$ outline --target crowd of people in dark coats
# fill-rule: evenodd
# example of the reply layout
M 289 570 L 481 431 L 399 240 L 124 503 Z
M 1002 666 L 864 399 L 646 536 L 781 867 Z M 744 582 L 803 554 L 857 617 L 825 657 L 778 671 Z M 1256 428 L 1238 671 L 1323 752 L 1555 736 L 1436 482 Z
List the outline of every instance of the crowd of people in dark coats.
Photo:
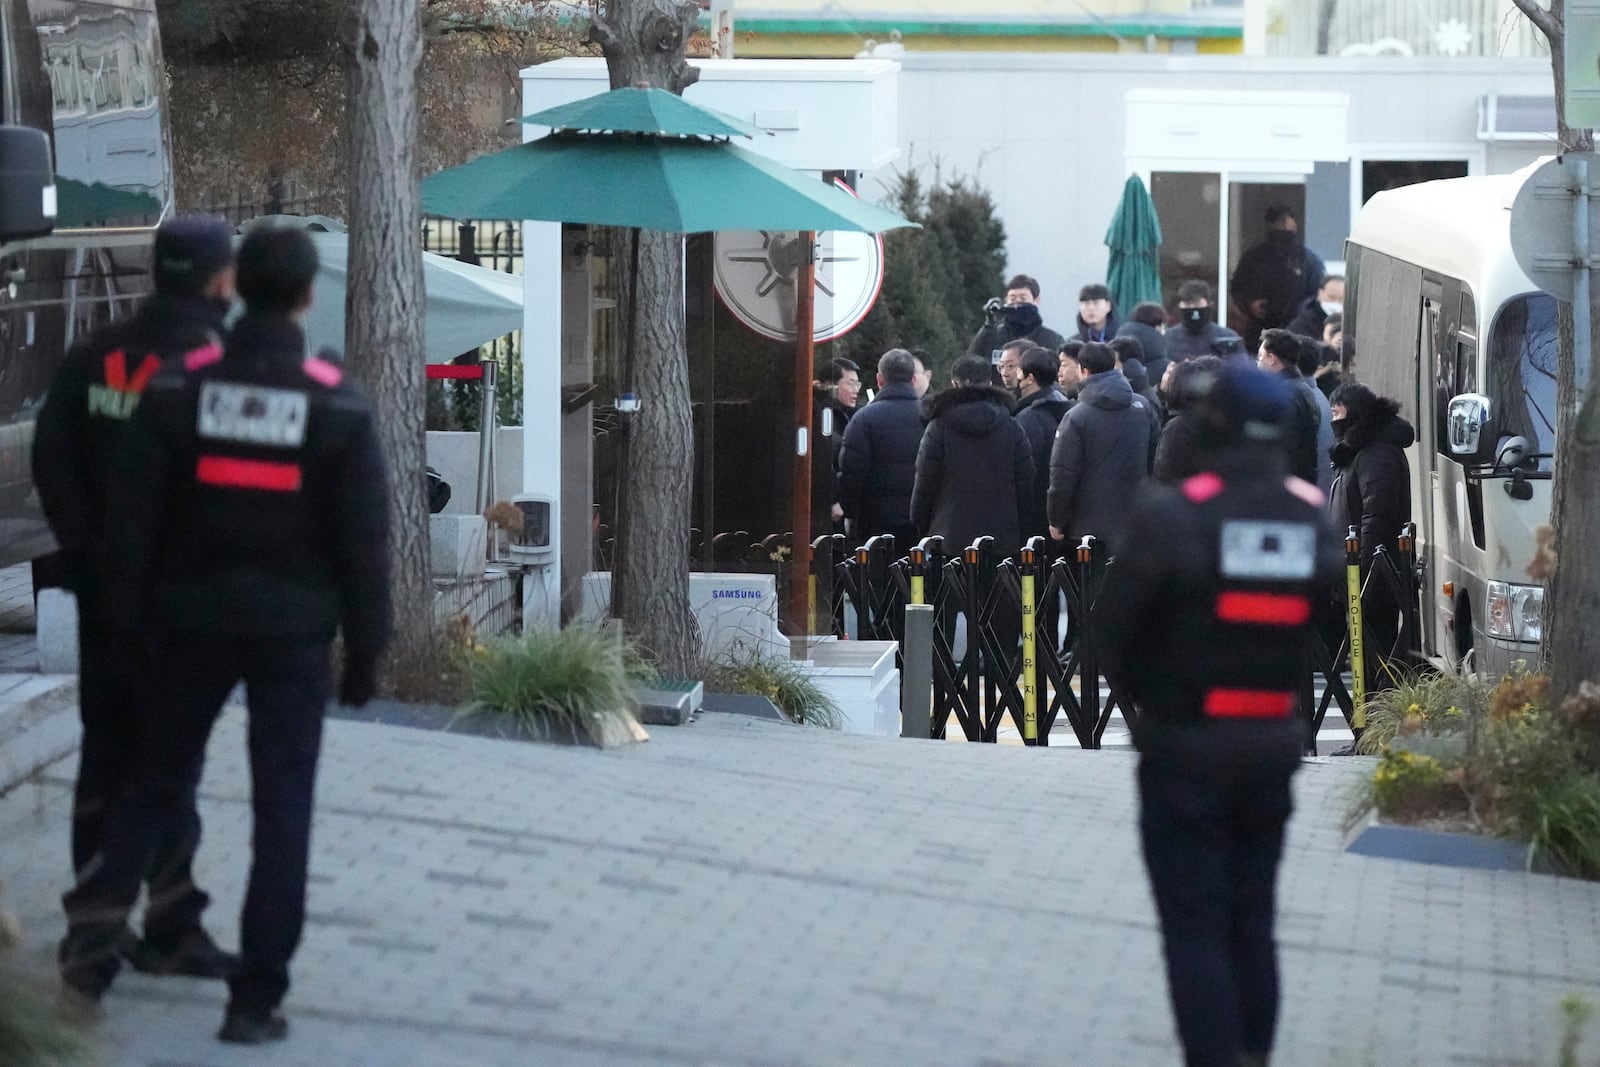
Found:
M 1358 528 L 1368 564 L 1378 544 L 1391 544 L 1410 517 L 1409 471 L 1403 450 L 1416 436 L 1393 403 L 1346 379 L 1341 361 L 1343 279 L 1318 276 L 1314 297 L 1300 301 L 1290 326 L 1262 328 L 1253 353 L 1239 334 L 1216 322 L 1210 286 L 1195 279 L 1179 285 L 1171 313 L 1159 303 L 1139 304 L 1124 319 L 1101 284 L 1082 288 L 1075 332 L 1064 337 L 1044 324 L 1037 281 L 1022 274 L 1011 279 L 942 389 L 930 391 L 934 359 L 927 352 L 893 349 L 880 358 L 874 374 L 847 360 L 832 360 L 817 383 L 817 467 L 814 479 L 814 532 L 841 531 L 853 546 L 888 533 L 902 549 L 929 535 L 940 535 L 951 552 L 989 535 L 1006 555 L 1038 535 L 1061 554 L 1093 537 L 1100 560 L 1115 554 L 1120 526 L 1144 481 L 1177 486 L 1207 468 L 1205 428 L 1196 422 L 1195 401 L 1208 382 L 1228 366 L 1253 366 L 1287 381 L 1292 399 L 1282 434 L 1287 470 L 1322 491 L 1333 526 Z M 1367 626 L 1377 647 L 1394 643 L 1396 605 L 1373 602 Z M 855 401 L 867 377 L 875 377 L 876 390 L 860 408 Z

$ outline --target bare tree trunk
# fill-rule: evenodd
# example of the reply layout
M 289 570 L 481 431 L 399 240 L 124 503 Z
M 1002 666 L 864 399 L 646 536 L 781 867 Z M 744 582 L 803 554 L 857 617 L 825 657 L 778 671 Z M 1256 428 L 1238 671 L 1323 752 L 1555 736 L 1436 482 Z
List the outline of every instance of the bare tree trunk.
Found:
M 1600 644 L 1588 630 L 1600 616 L 1600 519 L 1600 402 L 1593 387 L 1597 352 L 1600 348 L 1600 329 L 1591 329 L 1590 352 L 1584 354 L 1591 369 L 1591 385 L 1586 395 L 1578 394 L 1571 305 L 1563 301 L 1559 313 L 1558 406 L 1556 458 L 1551 526 L 1555 533 L 1555 565 L 1547 581 L 1544 620 L 1545 656 L 1555 702 L 1576 693 L 1581 681 L 1600 681 Z M 1564 107 L 1564 0 L 1551 0 L 1547 9 L 1534 0 L 1514 0 L 1516 5 L 1545 36 L 1551 48 L 1560 142 L 1565 151 L 1593 151 L 1593 131 L 1568 127 Z
M 1332 23 L 1337 12 L 1338 0 L 1319 0 L 1317 20 L 1316 49 L 1316 55 L 1327 55 L 1330 48 L 1331 31 Z
M 433 644 L 428 515 L 425 498 L 425 382 L 422 323 L 421 209 L 416 150 L 419 133 L 417 75 L 424 47 L 418 0 L 360 0 L 352 5 L 342 28 L 350 113 L 349 158 L 349 280 L 346 301 L 346 351 L 351 374 L 369 391 L 377 413 L 377 427 L 391 479 L 392 593 L 396 628 L 387 678 L 392 686 L 402 672 L 395 666 L 427 663 Z
M 635 313 L 628 323 L 635 352 L 632 383 L 643 404 L 630 423 L 627 468 L 621 474 L 628 516 L 613 574 L 620 594 L 618 607 L 628 633 L 650 651 L 666 673 L 686 678 L 694 668 L 699 650 L 687 597 L 694 447 L 684 325 L 681 235 L 645 231 L 640 237 Z M 680 94 L 699 77 L 686 60 L 685 46 L 698 18 L 698 5 L 670 0 L 608 0 L 591 27 L 591 39 L 602 45 L 613 89 L 644 83 Z

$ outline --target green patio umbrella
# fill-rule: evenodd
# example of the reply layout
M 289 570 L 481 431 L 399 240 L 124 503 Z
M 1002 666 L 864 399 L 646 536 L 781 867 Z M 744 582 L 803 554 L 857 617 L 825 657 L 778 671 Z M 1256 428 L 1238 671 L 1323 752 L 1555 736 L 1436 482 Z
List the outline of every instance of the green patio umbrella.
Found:
M 730 143 L 732 137 L 751 137 L 759 131 L 737 119 L 692 104 L 660 89 L 619 89 L 524 117 L 523 123 L 552 127 L 551 134 L 435 174 L 422 182 L 422 204 L 428 213 L 461 219 L 537 220 L 627 227 L 633 229 L 631 278 L 638 279 L 638 230 L 689 233 L 731 230 L 801 231 L 844 230 L 872 233 L 916 225 L 894 213 L 851 196 L 827 183 Z M 808 261 L 800 266 L 795 397 L 796 426 L 809 440 L 811 416 L 812 267 Z M 797 452 L 794 470 L 794 588 L 803 604 L 808 593 L 810 458 Z M 628 323 L 620 393 L 633 394 L 637 281 L 628 296 Z M 625 505 L 619 500 L 617 532 L 619 554 L 628 537 Z M 624 464 L 632 444 L 625 417 L 619 446 Z M 613 572 L 613 605 L 619 603 L 620 569 Z
M 675 94 L 655 87 L 642 86 L 618 89 L 541 111 L 522 120 L 526 124 L 569 130 L 646 133 L 667 136 L 732 136 L 755 137 L 764 131 L 716 110 L 692 104 Z
M 423 204 L 427 213 L 463 219 L 526 219 L 617 226 L 681 233 L 723 230 L 848 230 L 875 233 L 912 224 L 897 214 L 842 192 L 812 177 L 721 139 L 618 133 L 563 132 L 491 154 L 429 177 L 423 183 Z
M 1106 286 L 1112 291 L 1116 306 L 1125 317 L 1136 304 L 1146 302 L 1162 303 L 1162 296 L 1159 266 L 1159 251 L 1162 240 L 1160 225 L 1154 205 L 1142 179 L 1137 174 L 1127 178 L 1122 196 L 1105 238 L 1105 243 L 1110 249 Z

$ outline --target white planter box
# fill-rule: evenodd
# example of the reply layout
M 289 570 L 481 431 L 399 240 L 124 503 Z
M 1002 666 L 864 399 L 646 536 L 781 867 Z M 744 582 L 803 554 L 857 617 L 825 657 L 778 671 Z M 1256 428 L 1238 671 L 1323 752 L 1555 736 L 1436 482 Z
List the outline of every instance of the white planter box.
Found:
M 900 737 L 900 674 L 896 666 L 897 643 L 888 641 L 841 641 L 831 638 L 812 638 L 809 647 L 809 658 L 803 662 L 809 675 L 831 696 L 844 712 L 846 732 L 891 737 Z

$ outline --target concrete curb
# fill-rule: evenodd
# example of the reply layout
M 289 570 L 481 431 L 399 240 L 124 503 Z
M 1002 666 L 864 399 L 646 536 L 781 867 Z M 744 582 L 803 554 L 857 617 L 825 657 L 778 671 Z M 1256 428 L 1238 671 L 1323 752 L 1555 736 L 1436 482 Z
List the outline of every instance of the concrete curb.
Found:
M 14 676 L 0 680 L 0 795 L 6 794 L 41 770 L 71 754 L 78 748 L 81 727 L 77 713 L 78 693 L 77 678 L 71 675 Z

